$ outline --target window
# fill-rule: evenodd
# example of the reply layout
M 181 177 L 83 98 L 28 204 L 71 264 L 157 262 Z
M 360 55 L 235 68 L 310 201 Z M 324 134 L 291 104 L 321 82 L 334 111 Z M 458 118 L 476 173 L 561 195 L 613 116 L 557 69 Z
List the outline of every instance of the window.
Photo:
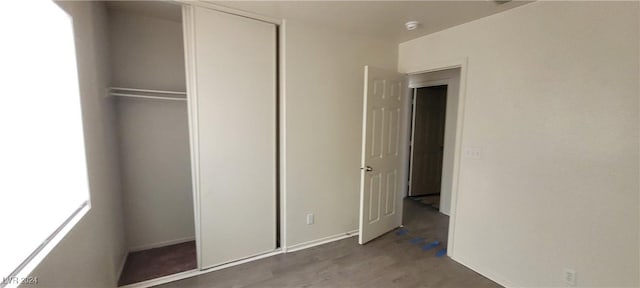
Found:
M 89 193 L 88 182 L 72 20 L 58 5 L 51 1 L 4 1 L 0 16 L 0 33 L 2 40 L 0 47 L 0 76 L 2 101 L 0 105 L 0 191 L 1 195 L 0 222 L 2 229 L 0 236 L 0 275 L 5 285 L 9 276 L 13 276 L 49 242 L 88 202 Z

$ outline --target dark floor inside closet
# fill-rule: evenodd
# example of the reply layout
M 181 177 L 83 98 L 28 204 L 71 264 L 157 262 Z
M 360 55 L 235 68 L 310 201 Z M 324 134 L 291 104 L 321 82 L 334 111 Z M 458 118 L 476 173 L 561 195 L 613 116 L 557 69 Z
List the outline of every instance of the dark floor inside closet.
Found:
M 195 269 L 197 268 L 196 248 L 195 241 L 181 243 L 162 247 L 139 251 L 129 253 L 118 283 L 119 286 L 131 284 Z

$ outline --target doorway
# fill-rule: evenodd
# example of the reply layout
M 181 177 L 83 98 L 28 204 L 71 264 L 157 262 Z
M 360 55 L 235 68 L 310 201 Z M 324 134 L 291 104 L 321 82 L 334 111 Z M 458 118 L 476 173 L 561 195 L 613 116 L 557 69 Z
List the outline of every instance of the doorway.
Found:
M 403 200 L 403 223 L 405 231 L 414 238 L 424 238 L 423 248 L 437 251 L 435 255 L 443 256 L 448 254 L 451 205 L 451 198 L 453 190 L 453 180 L 456 139 L 457 131 L 460 77 L 461 68 L 455 68 L 425 73 L 409 75 L 408 105 L 410 106 L 408 120 L 409 134 L 407 144 L 408 154 L 406 159 L 408 168 L 406 196 Z
M 459 158 L 461 129 L 462 99 L 461 87 L 464 62 L 451 68 L 443 68 L 415 74 L 403 75 L 366 66 L 363 114 L 363 126 L 360 199 L 360 232 L 359 243 L 364 244 L 390 231 L 397 229 L 396 234 L 411 238 L 411 243 L 425 245 L 424 250 L 438 251 L 437 255 L 448 255 L 451 245 L 447 241 L 454 238 L 449 228 L 455 225 L 455 213 L 450 210 L 456 207 L 450 204 L 455 197 L 457 162 Z M 430 155 L 430 161 L 423 163 L 423 168 L 411 170 L 413 149 L 418 148 L 415 144 L 411 145 L 414 128 L 421 126 L 415 123 L 414 114 L 431 121 L 418 129 L 440 131 L 431 137 L 425 131 L 424 140 L 418 142 L 423 151 L 415 154 Z M 409 194 L 411 190 L 411 181 L 423 181 L 422 189 L 415 188 L 411 193 L 416 196 L 426 196 L 439 195 L 439 199 L 430 201 L 432 205 L 425 205 L 416 201 Z M 434 108 L 434 113 L 415 113 L 414 98 L 432 96 L 440 95 L 417 102 L 428 111 Z
M 411 105 L 410 114 L 409 165 L 407 197 L 403 201 L 403 233 L 409 234 L 411 239 L 425 239 L 425 243 L 421 243 L 423 250 L 437 250 L 436 255 L 443 257 L 446 253 L 449 217 L 440 212 L 440 203 L 442 188 L 443 162 L 444 156 L 447 98 L 448 84 L 415 88 L 411 89 Z
M 456 148 L 458 130 L 458 116 L 461 68 L 454 68 L 438 71 L 409 75 L 410 110 L 409 123 L 410 131 L 407 144 L 409 152 L 407 163 L 409 169 L 407 195 L 411 199 L 420 200 L 448 217 L 451 213 L 452 192 L 454 188 L 454 167 Z

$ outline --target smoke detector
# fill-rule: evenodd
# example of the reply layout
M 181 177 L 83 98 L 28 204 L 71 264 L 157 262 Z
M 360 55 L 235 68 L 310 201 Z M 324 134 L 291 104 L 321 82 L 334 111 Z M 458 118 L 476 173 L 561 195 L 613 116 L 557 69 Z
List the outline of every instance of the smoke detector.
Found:
M 420 23 L 417 21 L 408 21 L 410 22 L 406 22 L 405 25 L 406 29 L 410 31 L 413 30 L 417 29 Z

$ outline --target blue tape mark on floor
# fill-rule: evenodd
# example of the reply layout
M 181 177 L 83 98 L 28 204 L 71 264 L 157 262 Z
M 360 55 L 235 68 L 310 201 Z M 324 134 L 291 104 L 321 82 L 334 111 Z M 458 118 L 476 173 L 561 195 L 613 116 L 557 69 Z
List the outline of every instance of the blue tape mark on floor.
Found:
M 425 238 L 419 237 L 417 237 L 412 239 L 411 238 L 410 243 L 414 244 L 418 244 L 424 242 Z
M 405 229 L 401 229 L 397 230 L 395 234 L 398 236 L 400 236 L 408 234 L 408 231 Z
M 414 237 L 406 228 L 400 228 L 395 231 L 395 236 L 402 236 L 406 235 L 410 238 L 408 242 L 412 244 L 416 244 L 420 246 L 423 251 L 427 251 L 433 249 L 437 247 L 441 244 L 440 241 L 436 240 L 431 242 L 425 243 L 427 238 L 423 237 Z M 436 252 L 435 257 L 441 258 L 446 255 L 447 251 L 444 247 Z
M 436 247 L 441 243 L 439 241 L 435 241 L 430 243 L 429 243 L 423 246 L 422 245 L 422 250 L 427 251 Z

